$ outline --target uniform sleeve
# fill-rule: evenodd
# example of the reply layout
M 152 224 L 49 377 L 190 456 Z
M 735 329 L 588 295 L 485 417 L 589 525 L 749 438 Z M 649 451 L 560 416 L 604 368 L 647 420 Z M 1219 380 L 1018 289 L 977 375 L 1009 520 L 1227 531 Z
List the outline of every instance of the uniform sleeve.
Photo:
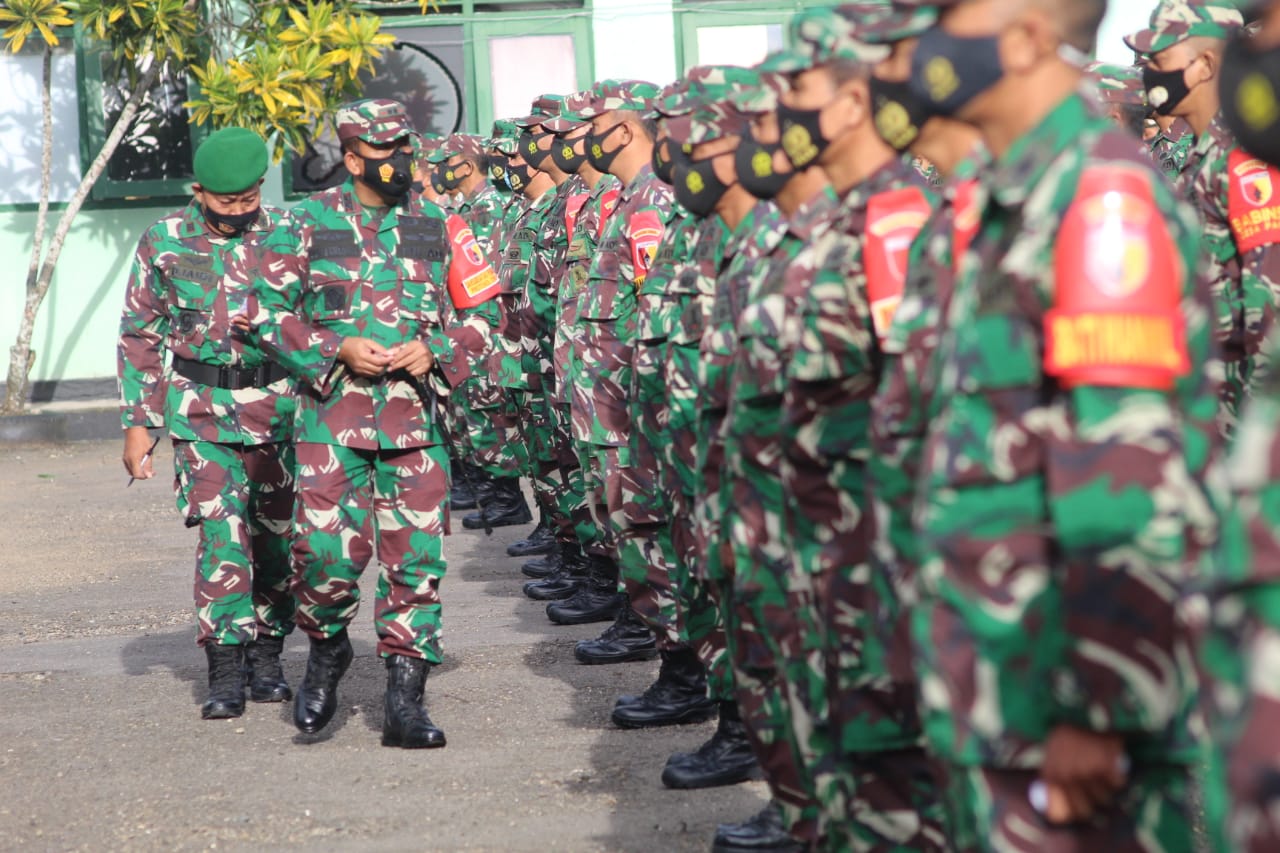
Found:
M 460 311 L 455 305 L 447 284 L 437 289 L 441 323 L 439 328 L 426 330 L 425 344 L 435 357 L 437 376 L 445 382 L 438 390 L 447 393 L 469 378 L 486 357 L 491 339 L 490 315 L 486 312 Z M 473 257 L 455 241 L 450 239 L 446 266 L 445 282 L 482 277 L 495 292 L 497 279 L 485 256 Z M 472 233 L 458 217 L 450 215 L 451 224 L 462 226 L 466 235 Z
M 169 319 L 165 304 L 165 280 L 154 264 L 156 254 L 151 234 L 142 236 L 135 253 L 127 287 L 118 343 L 118 374 L 120 389 L 122 427 L 163 427 L 165 422 L 164 410 L 165 396 L 163 343 L 168 333 Z
M 1097 731 L 1160 732 L 1176 718 L 1185 700 L 1182 657 L 1187 637 L 1178 617 L 1177 599 L 1196 555 L 1190 532 L 1213 511 L 1193 479 L 1188 460 L 1213 438 L 1188 420 L 1187 412 L 1215 405 L 1201 378 L 1213 348 L 1206 288 L 1195 276 L 1198 240 L 1187 216 L 1151 174 L 1123 166 L 1084 172 L 1076 199 L 1063 218 L 1054 250 L 1051 305 L 1045 319 L 1045 372 L 1055 381 L 1042 428 L 1045 438 L 1046 499 L 1053 528 L 1065 631 L 1063 667 L 1053 684 L 1064 721 Z
M 258 328 L 263 349 L 288 370 L 326 396 L 332 392 L 334 383 L 339 374 L 337 355 L 344 339 L 340 333 L 308 322 L 302 302 L 305 282 L 309 274 L 307 247 L 309 227 L 302 217 L 292 213 L 285 216 L 266 239 L 263 250 L 262 274 L 255 283 L 255 294 L 259 303 Z

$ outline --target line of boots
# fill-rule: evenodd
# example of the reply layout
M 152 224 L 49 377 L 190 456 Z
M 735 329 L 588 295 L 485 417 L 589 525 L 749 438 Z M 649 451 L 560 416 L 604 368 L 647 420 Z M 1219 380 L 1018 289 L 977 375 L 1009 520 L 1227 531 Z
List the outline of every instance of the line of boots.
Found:
M 246 685 L 253 702 L 274 703 L 288 701 L 293 695 L 284 677 L 280 662 L 284 641 L 283 637 L 262 636 L 245 645 L 208 643 L 204 646 L 208 667 L 209 694 L 201 709 L 202 719 L 220 719 L 240 717 L 244 713 Z
M 470 506 L 478 510 L 463 517 L 463 527 L 470 530 L 505 527 L 529 523 L 533 517 L 520 485 L 520 477 L 492 477 L 472 465 L 475 474 L 471 477 L 472 490 L 467 494 L 464 484 L 464 494 L 458 496 L 465 504 L 470 498 Z M 455 502 L 451 491 L 451 506 L 456 509 L 464 508 Z M 459 488 L 455 485 L 454 492 Z

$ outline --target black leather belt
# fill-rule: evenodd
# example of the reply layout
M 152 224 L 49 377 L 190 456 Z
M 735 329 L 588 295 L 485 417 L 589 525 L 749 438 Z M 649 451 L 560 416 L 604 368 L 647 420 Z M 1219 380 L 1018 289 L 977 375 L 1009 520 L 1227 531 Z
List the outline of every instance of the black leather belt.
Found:
M 256 368 L 243 368 L 225 365 L 210 364 L 174 355 L 172 367 L 176 373 L 196 383 L 230 390 L 239 390 L 264 387 L 287 377 L 288 373 L 282 366 L 274 362 L 268 362 Z

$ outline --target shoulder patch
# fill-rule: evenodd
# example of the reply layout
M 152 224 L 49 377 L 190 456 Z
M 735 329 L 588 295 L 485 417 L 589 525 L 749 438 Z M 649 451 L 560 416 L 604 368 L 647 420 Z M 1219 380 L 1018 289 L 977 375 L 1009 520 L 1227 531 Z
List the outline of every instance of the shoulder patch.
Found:
M 665 226 L 657 210 L 649 207 L 633 213 L 627 224 L 628 235 L 631 246 L 631 256 L 634 272 L 635 285 L 641 285 L 647 277 L 665 230 Z
M 953 272 L 958 273 L 963 259 L 977 233 L 980 223 L 981 213 L 978 208 L 978 183 L 976 179 L 967 179 L 956 186 L 953 200 L 952 259 Z
M 620 189 L 614 188 L 605 192 L 601 199 L 601 209 L 597 239 L 602 238 L 605 232 L 607 226 L 617 206 L 620 196 Z
M 569 197 L 566 203 L 565 214 L 566 234 L 573 235 L 579 214 L 589 197 L 589 193 L 577 193 Z
M 472 308 L 497 295 L 501 290 L 498 277 L 490 265 L 471 228 L 458 216 L 450 215 L 447 226 L 449 236 L 450 252 L 448 276 L 448 289 L 454 306 L 461 309 Z
M 912 186 L 877 194 L 869 200 L 865 235 L 864 264 L 867 277 L 867 298 L 875 331 L 882 344 L 902 298 L 911 244 L 931 214 L 932 206 L 920 188 Z
M 1185 274 L 1175 245 L 1151 192 L 1151 176 L 1141 169 L 1112 165 L 1085 170 L 1075 198 L 1063 219 L 1055 247 L 1055 281 L 1054 307 L 1046 313 L 1045 370 L 1068 388 L 1087 385 L 1144 388 L 1167 391 L 1190 369 L 1184 319 L 1180 308 Z
M 1234 149 L 1228 157 L 1229 199 L 1229 220 L 1238 251 L 1244 253 L 1265 245 L 1280 243 L 1280 170 L 1248 154 L 1240 149 Z

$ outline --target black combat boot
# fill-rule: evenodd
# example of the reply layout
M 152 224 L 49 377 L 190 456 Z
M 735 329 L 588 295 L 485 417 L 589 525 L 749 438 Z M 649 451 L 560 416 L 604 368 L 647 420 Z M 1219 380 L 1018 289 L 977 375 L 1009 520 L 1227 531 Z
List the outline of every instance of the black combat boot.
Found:
M 763 773 L 750 742 L 736 702 L 723 700 L 719 705 L 719 721 L 716 733 L 693 753 L 675 753 L 669 757 L 661 777 L 663 783 L 667 788 L 686 789 L 704 788 L 731 785 L 746 781 L 762 779 Z
M 564 625 L 583 624 L 613 620 L 623 605 L 625 597 L 617 591 L 618 575 L 618 565 L 612 558 L 593 555 L 589 558 L 588 574 L 581 587 L 568 599 L 547 605 L 547 615 L 552 622 Z
M 353 651 L 345 628 L 333 637 L 323 640 L 311 639 L 309 656 L 305 675 L 294 704 L 294 725 L 304 733 L 313 734 L 318 732 L 330 722 L 337 708 L 337 685 L 352 661 Z
M 452 483 L 449 501 L 451 509 L 456 510 L 474 509 L 477 505 L 477 498 L 476 493 L 482 483 L 486 478 L 481 469 L 464 459 L 455 459 L 451 461 Z
M 512 557 L 520 557 L 549 554 L 554 552 L 556 544 L 554 527 L 546 511 L 540 510 L 540 519 L 538 524 L 527 537 L 513 543 L 506 548 L 507 554 Z
M 707 720 L 717 712 L 716 703 L 707 697 L 705 668 L 692 649 L 684 646 L 674 649 L 661 651 L 662 662 L 657 680 L 639 698 L 623 697 L 615 704 L 612 718 L 616 725 L 626 728 L 636 728 L 695 723 Z
M 576 541 L 568 543 L 559 543 L 556 553 L 557 565 L 556 570 L 543 579 L 526 583 L 523 588 L 525 595 L 533 600 L 556 601 L 568 599 L 582 587 L 589 572 L 589 562 Z
M 805 848 L 787 833 L 783 823 L 780 808 L 772 800 L 764 809 L 743 823 L 735 824 L 718 824 L 713 841 L 712 853 L 741 853 L 745 851 L 770 851 L 774 853 L 801 853 Z
M 280 659 L 284 644 L 284 637 L 260 636 L 245 648 L 246 667 L 250 676 L 249 686 L 251 699 L 255 702 L 284 702 L 292 698 L 292 693 L 283 674 Z
M 485 529 L 487 520 L 489 528 L 521 525 L 532 521 L 532 514 L 520 486 L 520 477 L 508 477 L 493 480 L 490 490 L 482 496 L 483 508 L 480 512 L 466 516 L 463 520 L 464 528 L 472 530 Z
M 560 571 L 563 566 L 562 551 L 558 548 L 541 557 L 524 562 L 521 566 L 521 571 L 525 576 L 535 579 L 545 579 Z
M 433 724 L 422 704 L 425 681 L 431 666 L 426 660 L 393 654 L 386 659 L 387 686 L 384 704 L 384 722 L 381 744 L 385 746 L 412 749 L 445 747 L 446 743 L 445 733 Z
M 632 609 L 628 600 L 619 612 L 615 620 L 598 638 L 577 642 L 575 649 L 575 656 L 579 662 L 586 664 L 610 664 L 631 661 L 653 660 L 658 654 L 654 634 Z
M 245 705 L 244 692 L 244 647 L 240 645 L 229 645 L 210 642 L 204 645 L 208 666 L 208 676 L 209 694 L 201 709 L 203 719 L 237 718 L 243 714 Z

